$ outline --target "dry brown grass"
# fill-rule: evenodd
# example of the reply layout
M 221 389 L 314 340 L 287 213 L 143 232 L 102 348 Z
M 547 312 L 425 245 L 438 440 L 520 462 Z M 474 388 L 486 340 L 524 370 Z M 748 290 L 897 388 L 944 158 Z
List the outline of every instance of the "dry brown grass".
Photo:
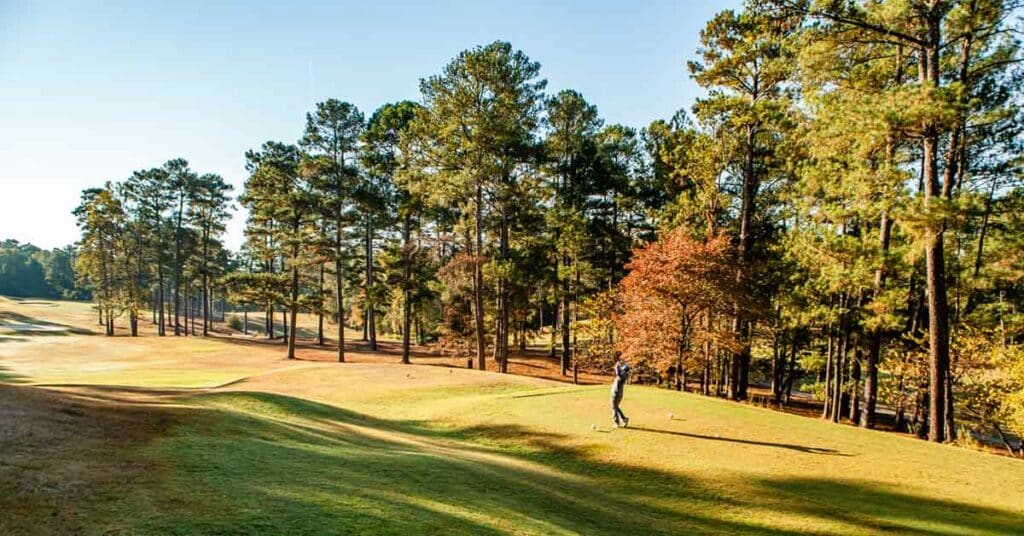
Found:
M 30 387 L 0 384 L 0 495 L 0 511 L 18 515 L 0 515 L 0 534 L 79 534 L 88 526 L 95 526 L 97 520 L 81 516 L 77 504 L 103 502 L 97 495 L 106 490 L 156 482 L 160 468 L 131 454 L 134 447 L 163 436 L 170 427 L 186 418 L 187 412 L 181 408 L 149 404 L 135 395 L 128 401 L 100 393 L 51 391 Z
M 296 360 L 288 361 L 282 339 L 269 340 L 259 335 L 243 335 L 220 324 L 209 337 L 156 337 L 154 326 L 144 317 L 140 322 L 140 337 L 131 338 L 121 319 L 115 326 L 116 346 L 100 333 L 92 306 L 88 303 L 23 301 L 0 298 L 0 313 L 17 316 L 24 324 L 36 322 L 68 327 L 70 332 L 38 332 L 4 328 L 0 322 L 0 357 L 10 374 L 31 378 L 33 383 L 56 385 L 68 384 L 121 385 L 147 386 L 211 387 L 237 381 L 243 378 L 310 363 L 336 363 L 336 339 L 328 338 L 322 346 L 311 339 L 299 339 Z M 547 351 L 530 348 L 526 352 L 512 351 L 509 363 L 509 373 L 570 383 L 573 375 L 562 376 L 557 358 L 547 358 Z M 351 330 L 346 336 L 346 361 L 353 363 L 396 363 L 401 361 L 401 342 L 381 338 L 376 352 L 370 350 L 368 342 L 359 340 L 360 334 Z M 443 356 L 427 346 L 413 346 L 412 354 L 413 363 L 458 368 L 466 368 L 466 359 Z M 607 383 L 604 375 L 580 372 L 578 379 L 581 384 Z M 315 327 L 315 315 L 300 315 L 300 328 Z M 35 358 L 40 354 L 64 356 L 60 362 Z M 487 370 L 498 371 L 496 360 L 488 353 Z

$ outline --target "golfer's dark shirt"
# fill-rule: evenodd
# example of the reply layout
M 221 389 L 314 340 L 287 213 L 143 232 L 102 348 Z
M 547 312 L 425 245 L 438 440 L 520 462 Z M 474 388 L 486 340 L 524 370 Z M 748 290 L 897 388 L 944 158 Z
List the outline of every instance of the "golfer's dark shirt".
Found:
M 615 377 L 612 384 L 611 394 L 616 400 L 621 399 L 626 381 L 630 373 L 630 369 L 628 365 L 617 365 L 615 367 Z

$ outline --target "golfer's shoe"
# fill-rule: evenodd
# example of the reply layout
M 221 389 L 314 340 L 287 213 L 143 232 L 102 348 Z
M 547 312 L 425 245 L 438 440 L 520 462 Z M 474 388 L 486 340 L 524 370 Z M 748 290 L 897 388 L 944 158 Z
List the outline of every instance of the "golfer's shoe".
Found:
M 628 427 L 629 423 L 629 419 L 628 417 L 624 417 L 624 419 L 623 428 Z

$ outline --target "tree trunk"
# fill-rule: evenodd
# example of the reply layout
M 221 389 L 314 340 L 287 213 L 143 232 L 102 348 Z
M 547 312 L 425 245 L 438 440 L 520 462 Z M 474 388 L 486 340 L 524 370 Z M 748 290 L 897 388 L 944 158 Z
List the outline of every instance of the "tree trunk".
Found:
M 364 341 L 368 341 L 369 337 L 369 321 L 370 317 L 367 297 L 364 292 L 364 309 L 362 317 L 362 335 L 360 340 Z
M 543 289 L 539 294 L 538 305 L 538 334 L 541 334 L 544 326 L 544 306 L 545 302 Z
M 473 301 L 478 369 L 482 371 L 486 370 L 485 354 L 486 350 L 484 315 L 483 310 L 483 275 L 482 271 L 483 243 L 483 198 L 482 185 L 478 179 L 476 184 L 475 211 L 475 245 L 473 265 Z
M 944 222 L 929 221 L 926 226 L 925 247 L 929 334 L 929 417 L 928 439 L 934 442 L 944 442 L 946 376 L 949 368 L 949 345 L 948 298 L 946 289 L 943 238 L 945 227 Z M 924 135 L 923 139 L 922 172 L 925 189 L 925 206 L 930 207 L 940 199 L 942 194 L 938 173 L 937 156 L 939 141 L 938 127 L 928 118 L 923 126 Z M 938 88 L 940 75 L 939 64 L 940 22 L 938 15 L 934 13 L 928 24 L 929 46 L 922 48 L 924 60 L 921 66 L 922 85 Z
M 680 338 L 677 350 L 675 386 L 677 391 L 682 391 L 684 386 L 683 361 L 685 347 L 686 327 L 686 320 L 685 315 L 681 315 L 680 322 Z
M 403 276 L 403 285 L 402 352 L 402 363 L 406 364 L 410 364 L 411 324 L 411 300 L 412 296 L 411 281 L 411 246 L 410 242 L 411 226 L 411 218 L 407 213 L 403 219 L 402 240 Z
M 784 389 L 785 393 L 784 399 L 784 403 L 788 405 L 791 400 L 793 384 L 795 379 L 795 373 L 798 349 L 798 341 L 797 334 L 794 332 L 792 340 L 792 345 L 788 368 Z
M 951 131 L 946 155 L 942 189 L 942 194 L 948 199 L 952 199 L 954 192 L 959 190 L 958 184 L 963 181 L 967 169 L 966 152 L 963 141 L 966 129 L 966 116 L 963 110 L 958 110 L 956 117 L 956 121 Z M 953 382 L 950 359 L 948 352 L 948 332 L 946 338 L 946 354 L 944 358 L 944 400 L 945 406 L 943 426 L 946 440 L 956 441 L 956 432 L 954 414 Z M 963 87 L 969 91 L 972 86 L 970 78 L 970 64 L 974 35 L 974 27 L 964 35 L 961 44 L 958 78 Z M 977 8 L 976 2 L 971 1 L 966 6 L 972 17 Z M 937 28 L 934 36 L 936 44 L 940 42 Z M 935 27 L 940 28 L 940 23 L 936 22 Z M 941 226 L 945 229 L 945 221 Z
M 742 349 L 738 352 L 731 352 L 729 356 L 728 363 L 729 371 L 727 381 L 727 398 L 730 400 L 740 400 L 739 387 L 739 383 L 742 354 Z M 735 306 L 734 310 L 733 325 L 732 329 L 734 334 L 738 339 L 742 338 L 741 330 L 742 320 L 740 313 L 739 308 Z
M 289 343 L 289 326 L 293 325 L 289 320 L 289 308 L 287 303 L 283 304 L 281 313 L 283 325 L 282 338 L 282 343 L 287 346 Z
M 753 243 L 752 222 L 755 209 L 755 198 L 758 186 L 755 170 L 755 148 L 757 129 L 756 125 L 747 128 L 747 143 L 743 174 L 742 200 L 740 218 L 740 230 L 738 250 L 738 265 L 736 273 L 736 286 L 743 287 L 745 272 L 748 268 Z M 749 338 L 744 328 L 745 322 L 739 303 L 735 303 L 734 310 L 733 331 L 740 340 L 742 346 L 740 351 L 734 354 L 730 380 L 731 384 L 730 398 L 736 400 L 746 399 L 749 380 L 750 351 Z
M 289 309 L 290 321 L 287 330 L 288 349 L 287 354 L 288 359 L 295 359 L 296 326 L 299 291 L 299 272 L 297 264 L 298 254 L 297 248 L 293 247 L 292 254 L 291 281 L 291 289 L 290 293 L 291 301 Z
M 345 324 L 343 283 L 343 247 L 342 236 L 343 224 L 340 212 L 335 222 L 335 249 L 335 277 L 336 291 L 335 300 L 337 309 L 336 314 L 338 334 L 337 361 L 341 363 L 345 362 L 345 335 L 344 330 Z
M 319 267 L 319 286 L 318 288 L 320 300 L 320 305 L 318 308 L 318 324 L 317 345 L 324 346 L 324 326 L 323 303 L 325 276 L 325 267 L 322 261 Z
M 553 311 L 552 324 L 549 336 L 549 343 L 548 358 L 555 358 L 556 349 L 556 334 L 558 326 L 558 317 L 559 305 L 557 301 L 553 305 Z
M 922 386 L 919 386 L 920 398 L 915 413 L 915 420 L 917 424 L 917 433 L 918 437 L 923 439 L 927 438 L 928 432 L 930 428 L 930 424 L 928 420 L 929 402 L 929 391 Z
M 957 437 L 956 429 L 955 429 L 953 388 L 954 386 L 952 372 L 948 370 L 946 374 L 945 395 L 945 401 L 946 405 L 945 412 L 945 421 L 943 424 L 945 428 L 945 434 L 946 440 L 951 442 L 956 441 Z
M 499 350 L 500 346 L 501 328 L 501 319 L 500 315 L 501 307 L 501 292 L 500 280 L 496 281 L 494 298 L 495 300 L 495 309 L 496 314 L 494 320 L 494 339 L 492 347 L 492 360 L 498 365 L 500 371 L 500 354 Z
M 864 390 L 863 394 L 864 402 L 859 424 L 864 428 L 873 428 L 875 424 L 875 414 L 877 402 L 878 370 L 878 365 L 880 361 L 883 335 L 881 328 L 876 328 L 871 331 L 865 369 Z M 887 210 L 883 210 L 881 215 L 879 229 L 879 241 L 881 258 L 875 273 L 874 292 L 876 299 L 880 296 L 884 288 L 887 270 L 887 261 L 892 223 Z
M 561 340 L 562 344 L 561 361 L 561 366 L 562 376 L 566 375 L 571 358 L 570 339 L 571 310 L 570 307 L 570 284 L 568 274 L 570 266 L 570 259 L 568 255 L 563 255 L 562 263 L 565 272 L 562 279 L 561 308 Z
M 158 336 L 165 336 L 164 317 L 165 292 L 164 283 L 163 264 L 157 259 L 158 275 L 158 283 L 159 305 L 157 308 L 159 311 L 158 315 L 157 330 Z
M 829 418 L 830 412 L 832 392 L 832 371 L 835 352 L 834 341 L 834 337 L 831 331 L 831 324 L 828 325 L 827 332 L 827 352 L 823 396 L 823 403 L 822 418 L 825 419 Z
M 364 228 L 365 233 L 364 240 L 364 284 L 364 302 L 362 324 L 362 335 L 361 340 L 368 341 L 369 337 L 370 308 L 369 303 L 370 299 L 369 295 L 370 291 L 370 277 L 369 273 L 370 267 L 368 251 L 369 251 L 369 223 L 368 220 Z
M 712 372 L 712 350 L 710 338 L 703 343 L 704 364 L 701 383 L 701 393 L 705 396 L 709 396 Z M 705 330 L 711 334 L 713 321 L 711 312 L 709 310 L 705 315 Z
M 904 377 L 902 373 L 897 376 L 897 399 L 895 423 L 895 430 L 899 432 L 905 431 L 906 427 L 906 423 L 904 401 Z
M 944 442 L 943 425 L 945 421 L 945 386 L 949 360 L 948 335 L 948 307 L 945 280 L 943 237 L 942 230 L 933 225 L 927 230 L 926 257 L 928 314 L 929 332 L 929 440 L 935 442 Z M 934 154 L 936 140 L 926 141 L 926 160 L 929 152 Z M 926 203 L 932 197 L 926 194 Z
M 724 355 L 721 349 L 718 349 L 717 354 L 717 366 L 716 383 L 715 387 L 716 391 L 716 396 L 721 397 L 725 396 L 727 371 L 726 370 L 728 360 Z
M 417 339 L 417 344 L 422 345 L 426 343 L 425 335 L 423 331 L 422 316 L 422 307 L 418 305 L 416 312 L 414 316 L 416 333 Z
M 784 365 L 784 355 L 781 348 L 780 339 L 783 335 L 780 322 L 782 311 L 781 307 L 777 305 L 775 307 L 773 336 L 772 337 L 772 354 L 770 366 L 771 380 L 770 388 L 773 402 L 778 403 L 781 401 L 781 396 Z
M 850 334 L 851 328 L 849 319 L 846 312 L 849 306 L 849 296 L 843 296 L 840 301 L 844 311 L 841 322 L 842 330 L 842 336 L 839 342 L 839 347 L 836 352 L 835 359 L 833 391 L 833 400 L 831 408 L 831 420 L 837 423 L 841 421 L 843 406 L 842 401 L 847 363 L 847 356 L 850 344 Z
M 204 230 L 203 243 L 203 261 L 202 284 L 203 331 L 203 337 L 208 336 L 210 309 L 210 305 L 209 301 L 210 295 L 210 290 L 208 274 L 208 236 Z M 194 335 L 194 326 L 193 333 Z
M 508 364 L 509 310 L 509 298 L 508 281 L 503 275 L 499 280 L 499 296 L 498 351 L 499 372 L 508 373 Z M 509 255 L 509 223 L 507 214 L 503 206 L 500 220 L 499 241 L 499 252 L 502 263 L 507 262 Z
M 1017 454 L 1012 446 L 1009 442 L 1007 437 L 1001 427 L 997 423 L 994 428 L 998 435 L 1002 443 L 1012 457 L 1015 457 Z M 1022 447 L 1022 455 L 1024 455 L 1024 447 Z
M 175 231 L 174 275 L 174 335 L 180 335 L 179 315 L 180 307 L 180 290 L 182 265 L 181 256 L 181 240 L 182 220 L 184 208 L 184 201 L 185 197 L 183 193 L 179 196 L 179 203 Z
M 368 337 L 370 350 L 374 352 L 378 350 L 376 333 L 375 316 L 375 306 L 370 295 L 373 282 L 373 227 L 372 220 L 368 219 L 367 224 L 366 279 L 366 291 L 367 317 L 366 328 L 368 332 Z
M 860 408 L 860 391 L 861 367 L 862 353 L 859 347 L 855 352 L 854 358 L 851 367 L 851 376 L 850 403 L 848 416 L 852 423 L 858 424 Z
M 267 332 L 267 336 L 269 340 L 273 340 L 274 336 L 275 327 L 274 322 L 274 311 L 275 307 L 272 301 L 268 305 L 266 321 Z

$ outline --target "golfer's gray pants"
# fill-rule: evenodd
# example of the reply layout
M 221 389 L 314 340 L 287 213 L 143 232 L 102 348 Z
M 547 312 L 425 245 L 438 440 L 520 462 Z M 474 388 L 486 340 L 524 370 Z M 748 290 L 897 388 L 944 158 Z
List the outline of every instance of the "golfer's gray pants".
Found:
M 620 408 L 620 404 L 622 397 L 622 391 L 614 393 L 611 399 L 612 410 L 614 423 L 618 425 L 625 425 L 626 417 Z

